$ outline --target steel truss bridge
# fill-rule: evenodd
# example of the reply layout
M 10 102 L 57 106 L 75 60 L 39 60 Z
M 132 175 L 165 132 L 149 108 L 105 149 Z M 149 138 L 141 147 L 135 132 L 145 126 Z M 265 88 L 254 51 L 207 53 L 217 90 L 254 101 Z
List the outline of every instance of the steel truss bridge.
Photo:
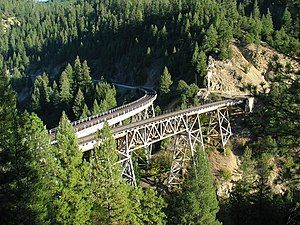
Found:
M 219 145 L 224 149 L 232 133 L 229 116 L 229 111 L 232 106 L 240 106 L 245 107 L 245 111 L 251 112 L 253 107 L 254 97 L 244 96 L 206 104 L 199 106 L 155 116 L 154 111 L 153 103 L 157 96 L 155 92 L 151 91 L 146 91 L 143 97 L 131 103 L 111 110 L 102 114 L 92 116 L 82 120 L 73 122 L 74 129 L 79 140 L 79 144 L 82 151 L 87 151 L 92 150 L 97 143 L 96 136 L 96 131 L 103 128 L 104 123 L 107 122 L 112 128 L 113 133 L 117 146 L 117 151 L 120 157 L 119 163 L 123 166 L 122 176 L 132 185 L 136 185 L 136 181 L 132 158 L 132 154 L 139 149 L 144 148 L 149 159 L 151 155 L 151 145 L 170 137 L 175 137 L 175 146 L 167 185 L 171 187 L 180 185 L 182 178 L 187 167 L 192 161 L 196 151 L 196 146 L 199 145 L 204 149 L 207 142 Z M 127 125 L 123 125 L 123 120 L 130 119 L 131 123 Z M 54 137 L 56 129 L 53 129 L 48 132 Z

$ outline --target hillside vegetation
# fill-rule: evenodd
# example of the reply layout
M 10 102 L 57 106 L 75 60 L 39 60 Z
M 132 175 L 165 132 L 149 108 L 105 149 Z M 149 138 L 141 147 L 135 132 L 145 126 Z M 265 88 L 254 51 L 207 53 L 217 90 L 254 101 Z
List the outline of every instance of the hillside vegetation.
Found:
M 32 0 L 0 0 L 0 224 L 133 224 L 158 224 L 245 225 L 298 225 L 300 220 L 300 160 L 299 156 L 300 132 L 300 0 L 278 1 L 274 0 L 74 0 L 39 2 Z M 149 85 L 157 91 L 158 95 L 156 110 L 157 114 L 172 108 L 183 109 L 209 101 L 222 99 L 224 95 L 251 94 L 257 99 L 254 113 L 241 116 L 232 115 L 232 125 L 236 130 L 236 135 L 225 151 L 226 156 L 222 156 L 219 149 L 211 146 L 204 149 L 197 148 L 195 159 L 198 163 L 187 166 L 181 188 L 173 190 L 167 189 L 165 180 L 169 172 L 174 142 L 172 138 L 155 145 L 153 160 L 145 166 L 138 165 L 147 160 L 142 150 L 134 154 L 133 158 L 138 187 L 132 187 L 119 176 L 123 168 L 117 162 L 119 158 L 110 128 L 106 126 L 97 133 L 97 144 L 94 150 L 84 154 L 79 150 L 78 141 L 69 120 L 75 120 L 100 113 L 138 97 L 138 93 L 118 93 L 112 82 L 135 85 Z M 47 129 L 58 126 L 56 145 L 51 145 Z M 212 73 L 213 90 L 206 90 L 208 71 Z M 204 90 L 205 98 L 201 95 Z

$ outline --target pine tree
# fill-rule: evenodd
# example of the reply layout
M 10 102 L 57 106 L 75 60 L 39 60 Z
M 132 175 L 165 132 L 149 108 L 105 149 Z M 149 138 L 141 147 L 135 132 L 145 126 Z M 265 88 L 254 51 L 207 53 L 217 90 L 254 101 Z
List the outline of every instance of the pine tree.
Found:
M 15 187 L 14 183 L 17 176 L 14 170 L 15 169 L 12 163 L 14 159 L 14 146 L 16 142 L 16 134 L 15 136 L 17 126 L 16 121 L 16 98 L 14 93 L 12 90 L 7 74 L 0 69 L 0 93 L 1 91 L 0 100 L 0 156 L 1 160 L 0 167 L 0 181 L 0 224 L 15 224 L 17 213 L 16 204 L 17 206 L 17 199 L 14 195 Z
M 229 198 L 231 208 L 230 212 L 231 212 L 230 216 L 232 221 L 236 224 L 245 224 L 247 219 L 252 217 L 250 208 L 252 203 L 252 197 L 251 195 L 254 190 L 253 183 L 255 179 L 255 164 L 252 158 L 252 152 L 250 148 L 246 147 L 243 155 L 241 161 L 242 162 L 240 167 L 242 174 L 242 179 L 236 182 L 235 186 L 230 195 L 230 200 Z
M 52 89 L 51 102 L 56 108 L 59 106 L 60 102 L 60 96 L 58 88 L 56 81 L 54 81 Z
M 95 115 L 99 113 L 100 113 L 100 108 L 96 99 L 95 99 L 93 103 L 92 114 Z
M 55 167 L 54 165 L 53 174 L 56 185 L 56 189 L 53 201 L 53 217 L 52 224 L 89 224 L 90 222 L 91 206 L 92 208 L 89 180 L 89 168 L 86 162 L 83 161 L 83 155 L 79 147 L 74 131 L 74 129 L 70 123 L 65 113 L 63 112 L 58 128 L 56 136 L 57 144 L 54 149 Z
M 263 39 L 267 41 L 271 41 L 272 39 L 272 35 L 274 31 L 273 21 L 272 20 L 272 16 L 270 11 L 268 8 L 267 15 L 265 16 L 263 16 L 262 21 L 262 33 Z
M 62 103 L 65 104 L 70 104 L 70 103 L 72 99 L 72 78 L 71 80 L 72 72 L 72 68 L 69 64 L 66 69 L 62 73 L 60 77 L 60 98 Z
M 101 81 L 96 85 L 96 89 L 95 98 L 99 103 L 100 101 L 99 107 L 100 105 L 101 111 L 106 111 L 106 110 L 114 107 L 117 105 L 116 98 L 116 91 L 115 87 L 103 81 Z
M 260 12 L 257 0 L 255 0 L 253 6 L 253 18 L 256 20 L 260 19 Z
M 79 86 L 85 94 L 86 93 L 90 93 L 92 90 L 93 85 L 91 76 L 90 75 L 90 69 L 87 64 L 87 63 L 86 59 L 82 64 L 81 70 L 82 74 L 81 76 L 82 76 L 79 82 Z
M 162 94 L 166 94 L 169 93 L 170 89 L 170 85 L 171 86 L 173 82 L 171 78 L 171 76 L 169 72 L 167 67 L 165 67 L 163 71 L 163 73 L 160 79 L 160 87 L 159 89 Z
M 77 56 L 75 61 L 74 64 L 73 70 L 75 83 L 73 88 L 75 88 L 72 90 L 77 90 L 79 85 L 79 83 L 81 83 L 82 72 L 82 68 L 79 56 Z
M 197 41 L 195 44 L 193 53 L 192 58 L 192 63 L 195 67 L 197 65 L 199 57 L 198 58 L 199 52 L 199 47 Z
M 88 118 L 86 117 L 90 116 L 91 113 L 90 112 L 86 104 L 84 104 L 84 107 L 81 115 L 80 118 L 81 119 Z
M 99 142 L 95 149 L 93 150 L 90 158 L 90 162 L 92 182 L 92 191 L 94 195 L 93 219 L 95 223 L 108 224 L 126 224 L 130 222 L 131 213 L 129 197 L 130 186 L 121 178 L 121 165 L 116 162 L 118 162 L 118 158 L 115 141 L 113 137 L 110 129 L 106 123 L 103 129 L 97 134 Z
M 14 156 L 18 158 L 16 161 L 18 164 L 19 169 L 18 178 L 20 180 L 18 183 L 18 190 L 21 194 L 18 204 L 24 207 L 21 214 L 23 215 L 22 222 L 25 224 L 49 224 L 50 221 L 49 210 L 52 204 L 50 200 L 52 194 L 51 190 L 54 185 L 52 177 L 53 159 L 48 133 L 40 119 L 34 114 L 25 113 L 20 119 L 18 134 L 17 155 Z
M 201 83 L 199 84 L 202 84 L 207 71 L 207 66 L 206 59 L 207 61 L 206 55 L 204 51 L 201 51 L 198 56 L 198 62 L 197 60 L 196 70 L 199 75 L 198 75 L 200 79 Z
M 204 39 L 204 47 L 205 51 L 215 51 L 215 49 L 218 43 L 218 35 L 216 30 L 212 24 L 207 31 Z
M 69 64 L 68 63 L 65 69 L 62 73 L 64 73 L 68 76 L 67 77 L 70 81 L 72 84 L 73 78 L 73 69 L 71 65 Z
M 41 102 L 40 97 L 41 99 L 39 87 L 38 87 L 35 82 L 33 89 L 33 91 L 31 97 L 31 109 L 36 112 L 39 113 L 41 109 L 40 100 Z
M 101 101 L 100 100 L 99 109 L 100 111 L 99 112 L 101 113 L 106 111 L 109 110 L 110 107 L 109 106 L 106 100 L 105 99 Z
M 179 202 L 178 214 L 180 222 L 179 224 L 188 224 L 211 225 L 216 225 L 220 224 L 216 218 L 216 214 L 219 209 L 218 203 L 216 195 L 216 191 L 213 182 L 213 177 L 210 165 L 208 159 L 207 155 L 204 150 L 198 148 L 195 163 L 191 168 L 189 178 L 185 180 L 182 189 L 182 193 Z
M 131 191 L 130 196 L 130 200 L 132 204 L 132 214 L 131 223 L 135 225 L 144 224 L 152 225 L 150 224 L 161 225 L 166 224 L 166 216 L 163 211 L 166 206 L 166 203 L 165 203 L 163 198 L 157 196 L 157 192 L 151 188 L 143 190 L 141 187 L 134 187 Z
M 82 114 L 84 107 L 85 103 L 84 98 L 84 96 L 80 88 L 79 88 L 76 96 L 74 100 L 73 107 L 72 106 L 74 116 L 79 119 Z
M 292 31 L 292 17 L 290 12 L 286 6 L 284 13 L 283 12 L 282 22 L 282 26 L 288 34 L 289 33 Z

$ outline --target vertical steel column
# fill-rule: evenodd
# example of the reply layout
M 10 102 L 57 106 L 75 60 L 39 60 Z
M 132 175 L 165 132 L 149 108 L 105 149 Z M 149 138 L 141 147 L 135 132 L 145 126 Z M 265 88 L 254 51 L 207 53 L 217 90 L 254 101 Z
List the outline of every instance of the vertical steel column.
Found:
M 185 169 L 186 170 L 188 165 L 191 160 L 191 156 L 188 153 L 188 140 L 186 139 L 186 135 L 175 135 L 173 154 L 171 169 L 170 168 L 169 177 L 167 182 L 167 186 L 171 189 L 172 188 L 179 188 L 182 182 L 182 178 L 186 173 Z
M 225 155 L 225 148 L 226 144 L 231 136 L 232 136 L 232 132 L 230 123 L 229 119 L 229 115 L 228 108 L 223 108 L 225 109 L 217 109 L 218 118 L 219 124 L 220 133 L 221 137 L 222 145 L 224 152 Z
M 123 170 L 122 175 L 131 185 L 136 186 L 136 180 L 134 170 L 134 168 L 130 151 L 129 150 L 129 145 L 128 134 L 126 134 L 125 145 L 125 153 L 126 157 L 123 161 L 122 166 L 123 164 Z

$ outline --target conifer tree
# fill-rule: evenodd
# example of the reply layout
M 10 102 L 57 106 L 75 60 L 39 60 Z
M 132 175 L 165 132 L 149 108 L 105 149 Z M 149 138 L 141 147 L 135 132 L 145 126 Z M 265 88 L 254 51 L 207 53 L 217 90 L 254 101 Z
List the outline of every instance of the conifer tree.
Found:
M 204 43 L 204 49 L 207 51 L 215 51 L 215 49 L 218 43 L 218 35 L 216 30 L 212 24 L 207 31 L 204 40 L 205 38 Z
M 106 111 L 110 108 L 106 100 L 105 99 L 101 101 L 100 100 L 99 109 L 100 111 L 99 112 L 101 113 Z
M 74 80 L 73 75 L 73 69 L 71 65 L 69 64 L 68 63 L 65 69 L 62 73 L 65 73 L 71 84 L 73 84 L 73 78 Z
M 75 97 L 72 109 L 73 109 L 73 113 L 76 118 L 80 118 L 80 117 L 82 114 L 84 107 L 85 103 L 84 98 L 84 96 L 80 88 L 79 88 L 76 96 Z
M 21 214 L 24 216 L 22 223 L 27 224 L 49 224 L 50 220 L 49 210 L 51 206 L 52 187 L 54 186 L 52 174 L 53 164 L 52 149 L 49 138 L 48 133 L 40 119 L 34 114 L 25 113 L 19 120 L 20 120 L 18 132 L 18 145 L 15 147 L 19 149 L 15 157 L 18 157 L 17 163 L 18 162 L 20 170 L 18 174 L 19 183 L 18 184 L 18 190 L 21 194 L 18 203 L 24 207 Z
M 116 98 L 116 90 L 114 86 L 112 86 L 106 82 L 102 81 L 100 81 L 96 86 L 95 98 L 99 103 L 100 101 L 99 105 L 101 109 L 102 112 L 102 110 L 104 111 L 110 108 L 112 108 L 116 106 L 117 105 Z M 106 106 L 104 107 L 101 106 Z
M 270 11 L 268 8 L 267 15 L 265 16 L 263 16 L 262 21 L 262 35 L 263 39 L 267 41 L 271 41 L 272 39 L 272 35 L 274 31 L 273 21 L 272 20 L 272 16 Z
M 255 0 L 253 6 L 253 18 L 256 20 L 260 19 L 260 12 L 257 0 Z
M 162 94 L 166 94 L 169 93 L 170 89 L 170 85 L 171 86 L 173 82 L 170 74 L 167 67 L 165 67 L 163 71 L 163 73 L 160 79 L 159 87 L 160 87 L 159 89 Z
M 92 114 L 95 115 L 99 113 L 100 113 L 100 108 L 96 99 L 95 99 L 93 103 Z
M 82 113 L 80 117 L 80 119 L 87 118 L 89 115 L 90 117 L 90 112 L 86 104 L 84 104 L 84 109 L 83 107 Z
M 180 223 L 182 225 L 187 224 L 214 225 L 218 225 L 221 223 L 216 219 L 216 215 L 219 209 L 218 203 L 216 195 L 216 191 L 213 182 L 213 177 L 210 165 L 208 159 L 207 155 L 204 150 L 198 148 L 196 156 L 195 165 L 191 167 L 189 178 L 185 180 L 183 185 L 182 192 L 179 202 L 178 214 Z
M 99 142 L 95 149 L 93 150 L 90 158 L 90 162 L 92 182 L 92 191 L 94 196 L 93 219 L 95 223 L 106 224 L 126 224 L 130 222 L 131 212 L 129 197 L 130 186 L 122 179 L 121 174 L 122 169 L 120 164 L 117 164 L 118 158 L 115 141 L 113 137 L 110 129 L 106 123 L 103 129 L 97 134 Z
M 241 161 L 242 162 L 240 167 L 242 174 L 242 179 L 236 182 L 235 186 L 230 195 L 230 202 L 231 212 L 230 216 L 232 221 L 236 224 L 245 224 L 245 218 L 251 218 L 251 210 L 250 210 L 252 198 L 251 193 L 255 190 L 253 185 L 255 178 L 255 164 L 252 158 L 252 152 L 250 148 L 246 147 L 243 155 Z
M 207 66 L 206 59 L 207 61 L 206 55 L 204 51 L 201 51 L 198 56 L 197 64 L 196 66 L 196 70 L 199 75 L 198 75 L 200 79 L 201 83 L 199 84 L 202 84 L 207 71 Z
M 81 82 L 82 72 L 82 68 L 79 56 L 77 56 L 74 63 L 73 69 L 75 84 L 73 88 L 75 89 L 73 90 L 77 90 L 78 87 L 80 82 Z
M 15 217 L 17 214 L 16 210 L 17 200 L 18 200 L 15 196 L 15 187 L 14 183 L 17 176 L 14 166 L 12 163 L 15 160 L 14 155 L 14 147 L 16 140 L 16 98 L 14 93 L 10 85 L 9 78 L 5 72 L 0 70 L 0 93 L 1 91 L 0 100 L 0 156 L 1 160 L 0 167 L 0 181 L 0 224 L 15 224 Z
M 291 32 L 292 28 L 291 29 L 292 25 L 292 17 L 290 12 L 287 7 L 286 7 L 283 14 L 282 21 L 282 26 L 285 30 L 287 32 Z
M 166 224 L 166 216 L 162 210 L 166 207 L 166 203 L 165 203 L 163 198 L 157 196 L 157 192 L 151 188 L 143 190 L 141 187 L 133 187 L 130 194 L 130 198 L 132 205 L 132 224 L 137 224 L 160 225 Z
M 92 90 L 93 85 L 91 76 L 90 75 L 90 69 L 87 64 L 87 63 L 86 59 L 82 64 L 81 70 L 82 76 L 78 82 L 79 82 L 79 86 L 85 94 L 86 93 L 90 93 Z
M 56 136 L 57 144 L 54 148 L 54 152 L 55 164 L 53 174 L 56 185 L 55 195 L 53 196 L 52 221 L 53 224 L 90 224 L 91 209 L 92 205 L 89 181 L 89 168 L 87 164 L 83 159 L 83 155 L 79 147 L 74 131 L 74 129 L 70 123 L 65 113 L 63 112 L 58 128 Z
M 31 106 L 32 110 L 38 113 L 39 113 L 41 109 L 40 100 L 41 102 L 40 97 L 41 99 L 39 87 L 35 84 L 33 88 L 33 91 L 31 97 Z
M 60 96 L 58 88 L 56 81 L 54 81 L 52 89 L 51 101 L 54 106 L 57 107 L 59 106 L 60 100 Z
M 72 79 L 69 77 L 72 76 L 72 68 L 69 64 L 66 69 L 62 73 L 60 77 L 60 98 L 62 103 L 65 104 L 70 104 L 70 103 L 72 99 Z
M 193 53 L 192 58 L 192 63 L 195 67 L 196 66 L 198 62 L 199 48 L 197 41 L 195 44 Z

